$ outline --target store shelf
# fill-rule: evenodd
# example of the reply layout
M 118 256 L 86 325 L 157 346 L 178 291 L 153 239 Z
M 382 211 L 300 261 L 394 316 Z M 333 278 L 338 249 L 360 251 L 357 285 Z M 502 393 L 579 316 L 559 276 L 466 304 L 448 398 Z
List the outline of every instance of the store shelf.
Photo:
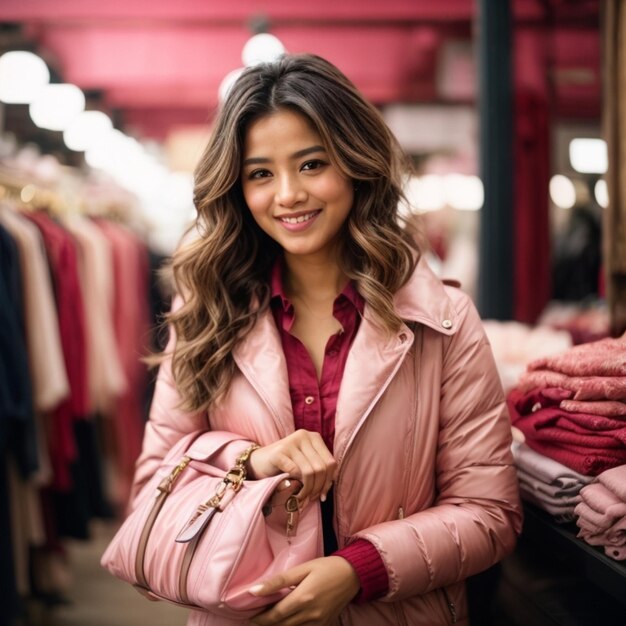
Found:
M 562 561 L 568 567 L 570 571 L 583 577 L 589 582 L 610 595 L 626 607 L 626 562 L 618 562 L 606 556 L 602 550 L 586 543 L 576 537 L 578 529 L 575 524 L 556 524 L 550 515 L 530 504 L 524 503 L 525 518 L 523 536 L 524 541 L 532 543 L 547 556 L 551 555 L 555 559 Z

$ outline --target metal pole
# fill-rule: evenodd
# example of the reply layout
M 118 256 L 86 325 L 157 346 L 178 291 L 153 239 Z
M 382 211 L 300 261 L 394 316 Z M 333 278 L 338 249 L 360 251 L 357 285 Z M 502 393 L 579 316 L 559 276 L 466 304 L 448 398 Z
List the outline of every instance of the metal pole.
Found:
M 477 305 L 482 317 L 502 320 L 511 319 L 513 315 L 514 279 L 513 201 L 512 74 L 511 51 L 511 13 L 509 0 L 478 0 L 479 109 L 480 129 L 480 172 L 484 187 L 484 204 L 481 212 L 480 229 L 478 286 Z

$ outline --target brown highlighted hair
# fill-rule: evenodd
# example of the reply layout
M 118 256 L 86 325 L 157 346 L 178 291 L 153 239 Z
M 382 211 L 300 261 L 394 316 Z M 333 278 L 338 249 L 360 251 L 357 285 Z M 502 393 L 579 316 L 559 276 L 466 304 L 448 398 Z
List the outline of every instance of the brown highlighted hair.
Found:
M 322 138 L 333 165 L 356 185 L 354 204 L 344 227 L 341 266 L 346 275 L 354 281 L 377 322 L 392 333 L 402 324 L 393 307 L 392 295 L 409 278 L 418 256 L 413 237 L 400 225 L 398 211 L 407 164 L 401 149 L 376 108 L 364 99 L 355 87 L 335 66 L 315 55 L 284 55 L 277 62 L 262 64 L 246 69 L 235 83 L 218 113 L 212 134 L 195 173 L 194 201 L 197 211 L 196 236 L 174 254 L 173 267 L 176 286 L 185 301 L 181 308 L 167 316 L 178 337 L 171 367 L 185 410 L 206 410 L 226 393 L 236 369 L 232 352 L 269 305 L 269 271 L 281 248 L 256 225 L 244 200 L 240 180 L 244 138 L 251 123 L 262 116 L 287 108 L 305 116 Z

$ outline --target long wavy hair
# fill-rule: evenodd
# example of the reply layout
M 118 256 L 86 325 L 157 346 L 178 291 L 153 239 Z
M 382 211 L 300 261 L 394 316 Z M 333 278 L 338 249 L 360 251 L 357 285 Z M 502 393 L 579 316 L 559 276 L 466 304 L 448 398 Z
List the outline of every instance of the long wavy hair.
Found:
M 281 248 L 257 226 L 244 200 L 240 179 L 244 140 L 251 123 L 265 115 L 285 108 L 304 115 L 320 135 L 333 165 L 355 184 L 354 204 L 342 230 L 341 270 L 354 281 L 378 324 L 392 333 L 402 324 L 393 307 L 392 294 L 407 281 L 419 256 L 414 237 L 402 226 L 397 212 L 407 168 L 407 159 L 376 108 L 365 100 L 355 87 L 336 67 L 316 55 L 284 55 L 276 62 L 257 65 L 245 70 L 235 83 L 218 112 L 211 137 L 195 172 L 194 202 L 197 210 L 194 238 L 178 249 L 173 258 L 174 281 L 185 303 L 167 317 L 178 337 L 171 364 L 184 409 L 198 411 L 207 409 L 227 392 L 236 369 L 232 351 L 269 306 L 269 272 Z

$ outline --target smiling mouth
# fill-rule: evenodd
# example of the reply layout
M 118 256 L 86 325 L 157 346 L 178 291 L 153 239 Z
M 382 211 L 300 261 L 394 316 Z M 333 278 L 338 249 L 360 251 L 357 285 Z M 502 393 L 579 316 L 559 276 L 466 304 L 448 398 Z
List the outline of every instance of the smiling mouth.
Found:
M 303 223 L 310 220 L 318 214 L 321 210 L 315 210 L 315 211 L 297 216 L 292 217 L 286 216 L 277 218 L 282 222 L 289 224 L 298 224 Z

